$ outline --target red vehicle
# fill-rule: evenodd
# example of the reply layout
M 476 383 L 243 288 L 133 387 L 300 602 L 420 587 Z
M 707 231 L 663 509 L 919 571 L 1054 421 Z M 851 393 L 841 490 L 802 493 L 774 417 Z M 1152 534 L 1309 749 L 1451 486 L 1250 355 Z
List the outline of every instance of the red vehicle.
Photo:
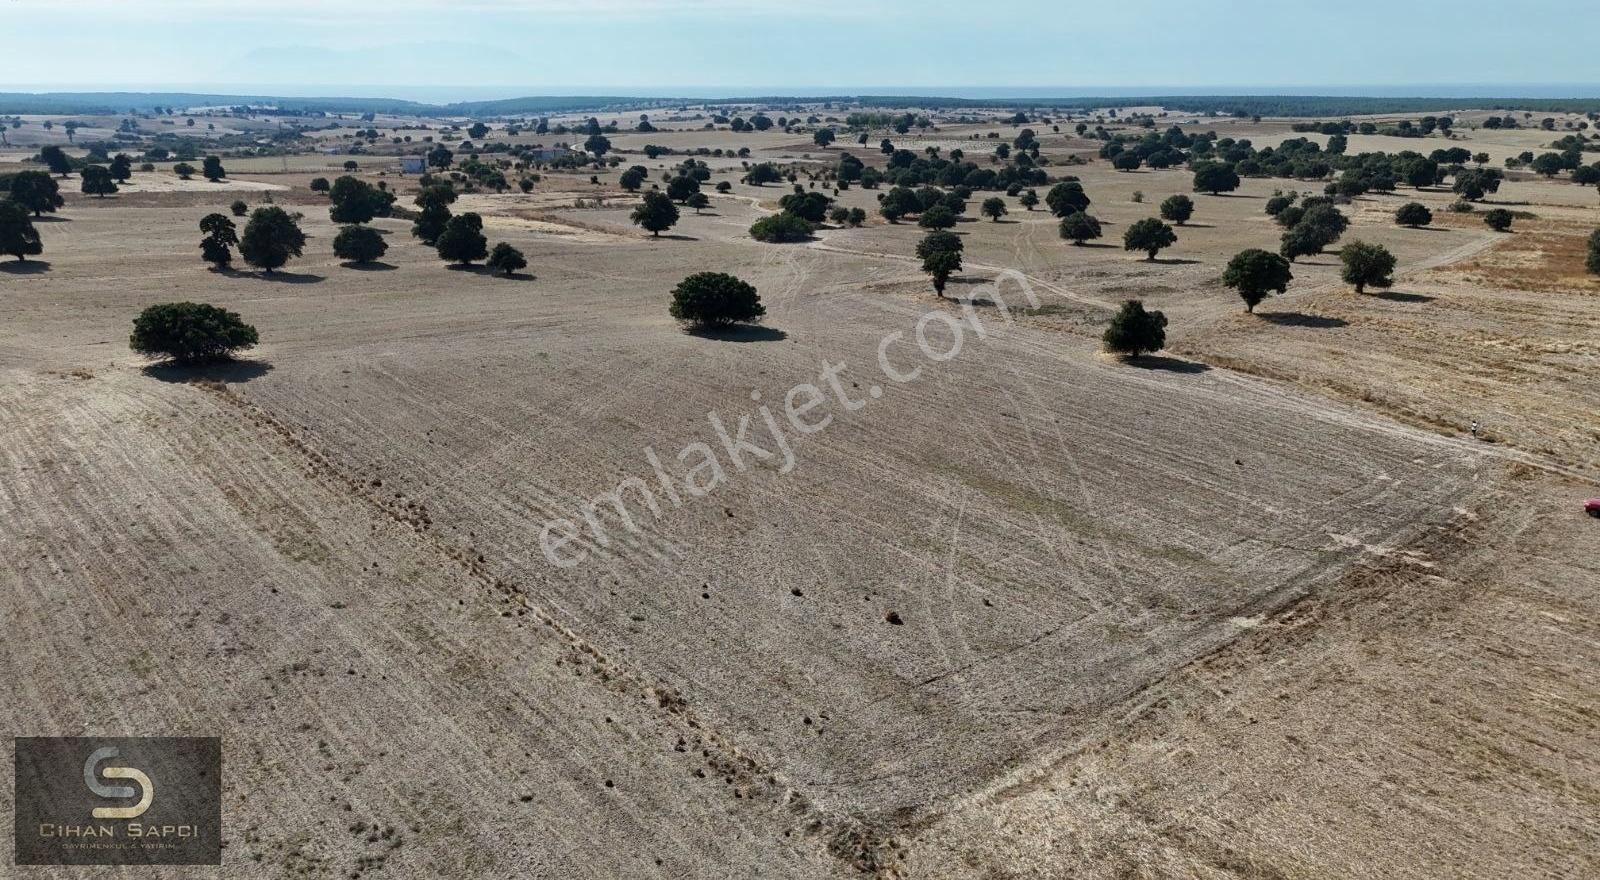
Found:
M 1586 513 L 1591 516 L 1600 518 L 1600 498 L 1586 500 L 1584 507 Z

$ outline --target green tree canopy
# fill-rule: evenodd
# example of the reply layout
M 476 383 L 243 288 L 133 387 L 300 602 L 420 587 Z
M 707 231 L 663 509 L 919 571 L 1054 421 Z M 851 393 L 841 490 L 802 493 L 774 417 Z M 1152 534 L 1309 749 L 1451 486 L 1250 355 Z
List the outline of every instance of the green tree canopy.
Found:
M 213 155 L 205 157 L 202 164 L 202 174 L 208 181 L 216 182 L 225 177 L 226 173 L 219 157 Z
M 1357 294 L 1364 293 L 1367 286 L 1386 288 L 1392 285 L 1392 274 L 1396 265 L 1395 257 L 1384 247 L 1357 241 L 1351 241 L 1344 245 L 1340 254 L 1342 266 L 1341 279 L 1354 286 Z
M 1147 352 L 1160 351 L 1165 345 L 1166 316 L 1160 311 L 1147 311 L 1140 300 L 1126 300 L 1112 320 L 1103 335 L 1103 342 L 1107 350 L 1135 358 Z
M 294 218 L 280 207 L 268 206 L 255 209 L 239 241 L 240 253 L 247 263 L 262 269 L 268 274 L 287 263 L 289 259 L 301 256 L 306 238 Z
M 348 225 L 343 227 L 335 237 L 332 244 L 334 255 L 341 259 L 364 265 L 379 259 L 386 253 L 388 245 L 383 236 L 378 230 L 363 225 Z
M 1071 213 L 1061 219 L 1059 226 L 1059 233 L 1062 238 L 1073 241 L 1075 246 L 1082 246 L 1086 241 L 1100 238 L 1102 234 L 1101 223 L 1094 217 L 1082 211 Z
M 527 267 L 526 259 L 520 250 L 505 242 L 498 242 L 490 253 L 486 264 L 493 270 L 501 273 L 507 277 L 511 277 L 517 270 Z
M 481 216 L 473 212 L 467 212 L 450 218 L 434 244 L 441 259 L 461 265 L 484 259 L 488 253 L 487 240 L 482 231 L 483 226 Z
M 1236 290 L 1251 312 L 1270 292 L 1284 293 L 1293 277 L 1289 262 L 1281 256 L 1259 249 L 1247 249 L 1236 254 L 1229 262 L 1223 275 L 1223 281 L 1225 285 Z
M 1124 235 L 1125 250 L 1134 251 L 1146 251 L 1148 260 L 1154 260 L 1159 251 L 1176 243 L 1177 237 L 1173 229 L 1161 220 L 1154 218 L 1146 218 L 1130 225 Z
M 256 329 L 242 321 L 237 313 L 206 304 L 181 302 L 153 305 L 143 310 L 135 320 L 130 340 L 130 348 L 140 354 L 152 357 L 164 356 L 185 366 L 230 359 L 236 352 L 253 347 L 259 341 Z
M 1169 197 L 1162 202 L 1159 208 L 1161 218 L 1182 226 L 1192 217 L 1194 209 L 1194 201 L 1185 195 L 1178 194 Z
M 1496 208 L 1483 213 L 1483 222 L 1493 230 L 1499 232 L 1505 232 L 1510 230 L 1516 216 L 1510 211 L 1503 208 Z
M 1195 167 L 1193 179 L 1193 191 L 1215 195 L 1236 190 L 1240 184 L 1240 177 L 1231 165 L 1215 162 L 1203 162 Z
M 749 228 L 750 235 L 756 240 L 771 243 L 791 243 L 803 241 L 810 238 L 814 230 L 814 224 L 797 215 L 786 211 L 759 219 Z
M 100 165 L 87 165 L 80 171 L 81 181 L 81 191 L 86 194 L 91 194 L 101 198 L 108 194 L 116 193 L 119 189 L 108 168 Z
M 25 261 L 26 257 L 42 254 L 42 241 L 29 216 L 27 209 L 20 203 L 7 200 L 0 202 L 0 253 L 15 256 L 19 262 Z
M 12 178 L 10 188 L 10 197 L 13 202 L 20 205 L 36 217 L 46 212 L 54 212 L 65 203 L 59 192 L 59 186 L 54 178 L 45 172 L 33 170 L 20 171 Z
M 1047 194 L 1045 198 L 1046 204 L 1055 216 L 1063 217 L 1075 212 L 1086 212 L 1091 203 L 1080 182 L 1073 180 L 1057 183 Z
M 659 192 L 652 191 L 644 193 L 642 203 L 635 208 L 630 216 L 633 223 L 651 232 L 653 237 L 675 225 L 679 218 L 678 209 L 667 195 Z
M 996 222 L 1008 213 L 1008 208 L 1004 199 L 995 195 L 984 200 L 981 206 L 981 213 Z
M 713 272 L 699 272 L 686 277 L 673 290 L 668 312 L 673 318 L 698 327 L 722 327 L 730 324 L 759 321 L 766 311 L 755 287 L 732 275 Z
M 239 241 L 235 226 L 231 219 L 219 213 L 211 213 L 202 218 L 199 223 L 199 228 L 204 234 L 200 245 L 203 259 L 221 269 L 228 267 L 232 261 L 232 253 L 231 248 L 238 245 Z
M 1395 216 L 1396 222 L 1399 225 L 1415 228 L 1429 225 L 1433 221 L 1432 212 L 1421 203 L 1413 202 L 1404 205 L 1397 209 Z

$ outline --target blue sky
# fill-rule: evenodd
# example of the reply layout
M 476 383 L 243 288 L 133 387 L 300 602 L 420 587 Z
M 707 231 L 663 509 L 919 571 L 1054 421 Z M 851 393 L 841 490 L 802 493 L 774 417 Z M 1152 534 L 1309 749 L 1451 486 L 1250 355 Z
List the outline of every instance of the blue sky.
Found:
M 722 92 L 728 94 L 830 89 L 1044 87 L 1095 93 L 1114 87 L 1188 91 L 1393 90 L 1407 85 L 1494 84 L 1513 94 L 1522 83 L 1593 84 L 1600 79 L 1592 42 L 1600 26 L 1600 4 L 1590 0 L 1356 0 L 1314 4 L 1291 0 L 1147 0 L 1137 3 L 1024 0 L 948 3 L 901 0 L 209 0 L 0 0 L 0 18 L 12 34 L 47 37 L 8 40 L 0 59 L 0 90 L 53 88 L 255 90 L 440 98 L 522 94 Z

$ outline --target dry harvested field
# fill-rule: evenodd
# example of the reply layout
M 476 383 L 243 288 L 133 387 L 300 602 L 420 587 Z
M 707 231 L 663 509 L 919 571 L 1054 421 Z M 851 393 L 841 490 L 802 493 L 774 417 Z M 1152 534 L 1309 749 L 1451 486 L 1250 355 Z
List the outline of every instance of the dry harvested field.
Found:
M 1536 215 L 1501 236 L 1433 190 L 1357 198 L 1346 237 L 1386 244 L 1401 262 L 1394 289 L 1360 297 L 1339 281 L 1336 256 L 1302 259 L 1291 290 L 1247 316 L 1219 276 L 1233 252 L 1278 241 L 1262 205 L 1283 181 L 1247 180 L 1235 194 L 1203 196 L 1175 246 L 1150 263 L 1111 244 L 1191 179 L 1185 170 L 1117 172 L 1100 160 L 1076 168 L 1107 231 L 1102 243 L 1071 248 L 1044 209 L 961 223 L 967 267 L 939 301 L 918 266 L 914 223 L 823 229 L 809 244 L 763 245 L 746 232 L 789 188 L 738 184 L 656 240 L 634 228 L 615 174 L 547 174 L 531 193 L 467 194 L 457 205 L 528 256 L 528 273 L 511 279 L 447 267 L 398 220 L 376 220 L 391 245 L 382 264 L 350 269 L 331 256 L 326 200 L 306 187 L 344 157 L 232 162 L 226 187 L 142 172 L 114 198 L 77 196 L 42 223 L 44 259 L 0 267 L 0 591 L 3 727 L 15 735 L 223 735 L 226 773 L 225 866 L 171 877 L 1084 878 L 1585 877 L 1600 871 L 1596 526 L 1578 505 L 1598 493 L 1600 284 L 1582 277 L 1582 240 L 1600 220 L 1592 188 L 1519 179 L 1493 197 Z M 152 367 L 126 347 L 131 318 L 152 303 L 189 299 L 237 310 L 263 338 L 245 361 L 197 372 Z M 196 221 L 236 198 L 267 198 L 305 214 L 306 255 L 275 275 L 212 272 L 198 259 Z M 686 333 L 665 312 L 672 285 L 700 270 L 734 271 L 762 292 L 765 329 L 717 338 Z M 1134 365 L 1102 353 L 1099 336 L 1114 306 L 1134 297 L 1169 315 L 1169 351 Z M 615 137 L 617 148 L 754 146 L 755 158 L 837 159 L 794 134 L 669 131 Z M 813 433 L 771 426 L 797 388 L 811 388 Z M 1435 208 L 1434 229 L 1397 228 L 1393 208 L 1414 198 Z M 909 145 L 970 143 L 987 125 L 952 126 Z M 373 157 L 361 173 L 409 195 L 416 185 Z M 1043 134 L 1050 155 L 1094 151 L 1090 141 Z M 18 876 L 96 877 L 91 870 L 14 868 Z M 876 193 L 854 187 L 839 201 L 873 211 Z M 659 176 L 675 159 L 626 155 Z M 709 161 L 717 180 L 738 178 L 732 158 Z M 1255 138 L 1293 136 L 1269 120 Z

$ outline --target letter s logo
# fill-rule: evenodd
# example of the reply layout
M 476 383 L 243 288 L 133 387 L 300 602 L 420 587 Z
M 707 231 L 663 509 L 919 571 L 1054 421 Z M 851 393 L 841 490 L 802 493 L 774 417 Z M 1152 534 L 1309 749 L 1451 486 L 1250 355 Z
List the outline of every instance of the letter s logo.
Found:
M 106 785 L 100 782 L 96 773 L 96 766 L 100 761 L 117 757 L 120 751 L 114 747 L 105 747 L 93 752 L 84 764 L 84 780 L 89 789 L 95 794 L 103 798 L 130 798 L 142 792 L 139 802 L 131 807 L 96 807 L 92 812 L 95 819 L 131 819 L 139 817 L 147 811 L 153 800 L 153 783 L 147 775 L 137 769 L 124 767 L 106 767 L 102 772 L 107 779 L 125 779 L 134 781 L 140 786 L 141 792 L 136 792 L 133 787 L 122 785 Z

